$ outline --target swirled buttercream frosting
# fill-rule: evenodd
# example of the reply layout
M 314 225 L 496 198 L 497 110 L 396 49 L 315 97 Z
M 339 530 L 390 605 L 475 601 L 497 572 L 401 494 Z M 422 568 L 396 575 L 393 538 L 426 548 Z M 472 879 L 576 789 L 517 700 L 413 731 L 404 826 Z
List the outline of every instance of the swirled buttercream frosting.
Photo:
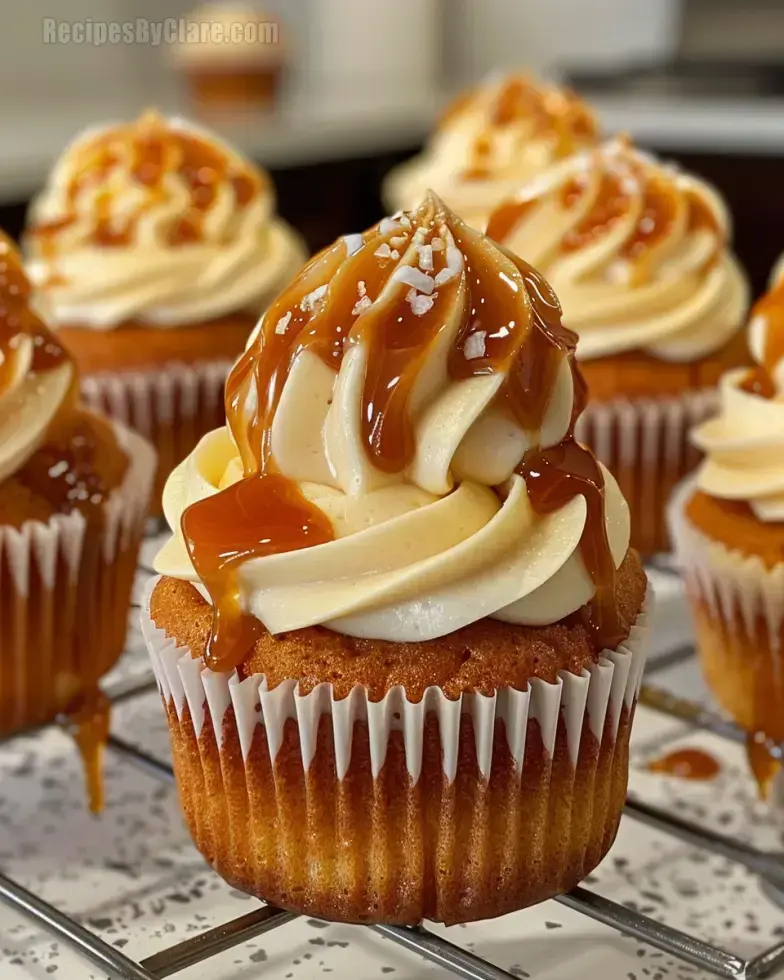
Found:
M 275 213 L 275 197 L 270 178 L 220 139 L 184 121 L 148 112 L 132 123 L 93 130 L 81 135 L 64 152 L 32 209 L 25 242 L 29 271 L 40 305 L 53 325 L 81 325 L 105 330 L 133 321 L 165 328 L 196 323 L 247 310 L 258 313 L 299 268 L 305 258 L 300 240 Z
M 753 308 L 749 323 L 749 346 L 757 367 L 728 372 L 720 381 L 720 407 L 718 415 L 695 429 L 692 434 L 693 441 L 707 456 L 696 478 L 699 488 L 714 498 L 747 502 L 758 519 L 768 522 L 784 522 L 784 279 L 780 279 Z
M 548 85 L 537 85 L 526 76 L 512 74 L 492 78 L 483 85 L 459 97 L 446 111 L 422 155 L 393 170 L 385 183 L 385 197 L 392 208 L 415 206 L 431 186 L 466 222 L 483 231 L 491 211 L 525 182 L 558 160 L 595 143 L 598 131 L 596 120 L 587 105 L 567 90 Z
M 618 138 L 557 165 L 527 185 L 497 209 L 489 221 L 487 234 L 516 253 L 525 256 L 548 277 L 562 304 L 565 322 L 579 334 L 578 357 L 585 360 L 640 349 L 667 361 L 695 361 L 721 348 L 742 327 L 750 295 L 746 278 L 730 248 L 730 221 L 727 208 L 717 192 L 704 182 L 637 150 L 627 138 Z
M 616 637 L 614 575 L 629 547 L 629 514 L 615 481 L 572 436 L 585 396 L 573 355 L 575 336 L 562 327 L 559 304 L 548 284 L 533 268 L 470 228 L 431 194 L 417 210 L 385 219 L 364 233 L 345 236 L 312 260 L 265 314 L 226 384 L 227 429 L 210 433 L 168 480 L 163 506 L 174 535 L 156 559 L 159 572 L 195 582 L 214 604 L 215 624 L 207 659 L 211 667 L 237 664 L 256 632 L 264 627 L 273 634 L 318 625 L 351 635 L 401 642 L 434 639 L 487 616 L 519 624 L 551 624 L 589 604 L 590 621 L 607 645 Z

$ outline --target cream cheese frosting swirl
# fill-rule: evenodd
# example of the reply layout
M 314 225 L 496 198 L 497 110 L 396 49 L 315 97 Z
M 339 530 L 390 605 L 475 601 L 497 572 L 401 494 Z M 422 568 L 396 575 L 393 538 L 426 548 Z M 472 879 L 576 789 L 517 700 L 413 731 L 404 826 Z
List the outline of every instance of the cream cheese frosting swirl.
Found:
M 490 219 L 487 234 L 528 259 L 548 277 L 562 304 L 565 322 L 579 334 L 578 358 L 586 360 L 640 349 L 663 360 L 686 362 L 697 360 L 723 347 L 741 327 L 748 308 L 749 290 L 746 278 L 729 247 L 730 221 L 727 209 L 717 192 L 704 182 L 637 150 L 627 138 L 619 138 L 554 166 L 499 207 Z
M 717 499 L 746 501 L 758 519 L 764 522 L 784 522 L 784 279 L 755 305 L 749 323 L 749 347 L 758 367 L 752 370 L 740 369 L 727 373 L 720 382 L 720 414 L 692 431 L 692 440 L 707 456 L 696 477 L 699 488 Z
M 511 74 L 492 78 L 477 89 L 461 96 L 448 108 L 422 155 L 398 167 L 387 178 L 383 194 L 390 209 L 414 207 L 431 187 L 470 225 L 483 230 L 493 209 L 528 180 L 562 158 L 597 141 L 597 123 L 587 105 L 566 90 L 551 86 L 539 86 L 523 75 Z
M 561 327 L 559 305 L 548 285 L 534 270 L 464 224 L 437 199 L 430 196 L 416 212 L 389 217 L 363 234 L 348 235 L 317 256 L 266 313 L 227 383 L 228 427 L 209 434 L 167 481 L 163 508 L 174 535 L 155 560 L 158 572 L 193 582 L 213 601 L 222 653 L 210 664 L 233 665 L 237 658 L 224 650 L 241 632 L 230 616 L 245 615 L 274 634 L 318 624 L 349 635 L 396 641 L 433 640 L 486 616 L 522 624 L 552 624 L 592 601 L 626 556 L 629 539 L 629 511 L 613 478 L 573 438 L 573 423 L 584 397 L 573 357 L 574 336 Z
M 244 311 L 258 313 L 305 260 L 304 250 L 296 234 L 276 216 L 274 191 L 267 175 L 222 141 L 180 119 L 168 119 L 149 111 L 133 123 L 92 130 L 80 136 L 65 150 L 32 210 L 25 242 L 30 276 L 39 302 L 52 325 L 80 325 L 102 330 L 135 321 L 163 328 L 201 322 Z
M 23 467 L 43 442 L 58 413 L 75 399 L 75 372 L 72 362 L 30 308 L 30 287 L 17 252 L 7 237 L 0 232 L 0 483 Z

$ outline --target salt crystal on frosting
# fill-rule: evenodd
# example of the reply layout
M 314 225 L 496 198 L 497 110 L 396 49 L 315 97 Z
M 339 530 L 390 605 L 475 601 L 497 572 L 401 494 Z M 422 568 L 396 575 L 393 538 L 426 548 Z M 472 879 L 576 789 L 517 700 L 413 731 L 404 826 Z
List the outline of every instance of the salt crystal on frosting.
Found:
M 356 253 L 364 245 L 364 239 L 362 233 L 355 233 L 342 236 L 346 245 L 347 253 L 349 257 Z
M 391 258 L 391 251 L 389 243 L 384 243 L 378 247 L 374 253 L 375 256 L 381 258 Z
M 467 360 L 471 360 L 484 357 L 486 353 L 486 331 L 478 331 L 468 336 L 464 346 L 464 355 Z
M 406 298 L 410 305 L 413 313 L 417 316 L 423 316 L 432 308 L 438 295 L 436 291 L 430 297 L 417 292 L 414 288 L 408 293 Z
M 390 255 L 393 260 L 397 260 L 400 258 L 400 254 L 398 250 L 397 249 L 393 249 L 390 254 Z
M 401 225 L 392 218 L 386 217 L 379 223 L 378 229 L 381 235 L 386 235 L 401 230 Z
M 431 241 L 431 247 L 432 251 L 442 251 L 445 247 L 443 239 L 439 237 L 434 237 Z
M 448 246 L 446 250 L 447 268 L 440 271 L 435 278 L 435 285 L 438 286 L 442 285 L 461 273 L 464 265 L 462 252 L 456 246 Z
M 365 297 L 367 294 L 367 290 L 366 283 L 363 279 L 358 282 L 358 293 L 360 297 Z
M 407 265 L 404 265 L 394 270 L 391 279 L 393 281 L 398 281 L 413 287 L 420 292 L 429 295 L 433 293 L 436 284 L 433 279 L 420 270 Z
M 354 306 L 352 310 L 352 315 L 358 316 L 373 305 L 370 297 L 366 295 L 363 295 Z
M 277 335 L 281 335 L 285 334 L 290 322 L 292 318 L 292 313 L 290 310 L 287 314 L 279 319 L 276 325 L 275 332 Z
M 404 236 L 398 236 L 390 239 L 390 244 L 395 248 L 405 247 L 408 239 Z
M 419 254 L 419 267 L 424 271 L 428 272 L 433 270 L 433 253 L 432 246 L 424 244 L 417 246 Z
M 315 308 L 319 300 L 323 298 L 326 293 L 328 288 L 328 284 L 324 284 L 305 296 L 302 300 L 300 306 L 303 311 L 313 311 Z
M 404 229 L 411 229 L 411 221 L 407 215 L 403 214 L 400 219 L 400 223 Z

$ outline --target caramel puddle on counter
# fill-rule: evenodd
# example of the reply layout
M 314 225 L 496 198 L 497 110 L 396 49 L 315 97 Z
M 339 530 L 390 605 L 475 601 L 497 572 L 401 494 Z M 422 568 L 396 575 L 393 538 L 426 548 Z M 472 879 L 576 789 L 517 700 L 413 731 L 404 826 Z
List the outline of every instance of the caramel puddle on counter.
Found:
M 686 780 L 707 782 L 716 779 L 722 771 L 722 767 L 719 761 L 712 755 L 700 749 L 692 748 L 685 748 L 675 750 L 647 764 L 645 768 L 649 772 L 667 775 Z

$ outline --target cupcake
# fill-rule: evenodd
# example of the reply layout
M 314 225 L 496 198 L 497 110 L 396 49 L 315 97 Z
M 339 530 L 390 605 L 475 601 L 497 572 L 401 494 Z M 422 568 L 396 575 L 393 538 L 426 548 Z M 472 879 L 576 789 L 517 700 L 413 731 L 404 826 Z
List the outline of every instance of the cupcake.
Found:
M 526 75 L 510 74 L 492 78 L 479 88 L 462 95 L 445 111 L 423 154 L 395 169 L 385 179 L 383 194 L 387 206 L 392 211 L 416 206 L 431 187 L 471 226 L 483 230 L 492 211 L 524 183 L 558 160 L 596 143 L 598 136 L 597 122 L 587 105 L 566 89 L 536 85 Z
M 775 770 L 765 750 L 768 740 L 784 743 L 784 281 L 779 284 L 753 308 L 749 328 L 749 346 L 757 366 L 730 371 L 721 379 L 719 415 L 694 429 L 691 439 L 707 457 L 696 474 L 677 489 L 671 508 L 671 522 L 679 560 L 683 569 L 695 621 L 697 645 L 706 681 L 720 704 L 749 734 L 750 757 L 764 791 Z
M 138 430 L 157 447 L 160 462 L 158 501 L 165 477 L 223 417 L 222 390 L 226 375 L 267 303 L 293 275 L 304 259 L 303 246 L 289 227 L 274 215 L 275 195 L 269 177 L 224 143 L 180 120 L 147 113 L 133 123 L 93 131 L 82 136 L 66 149 L 32 210 L 26 236 L 28 267 L 37 303 L 73 355 L 82 376 L 84 402 Z
M 227 383 L 227 428 L 210 433 L 167 482 L 164 507 L 173 535 L 156 560 L 160 577 L 146 595 L 141 620 L 167 712 L 181 802 L 195 843 L 220 875 L 239 889 L 298 912 L 341 921 L 414 923 L 426 918 L 450 923 L 499 915 L 569 890 L 601 860 L 614 839 L 625 799 L 629 737 L 644 657 L 647 579 L 629 543 L 629 512 L 614 480 L 572 436 L 584 396 L 573 358 L 574 335 L 562 328 L 557 299 L 539 274 L 463 223 L 432 195 L 418 209 L 339 240 L 311 262 L 271 307 Z
M 140 437 L 81 406 L 75 365 L 60 343 L 31 309 L 29 284 L 16 249 L 5 236 L 0 237 L 0 736 L 66 715 L 86 760 L 93 809 L 100 808 L 99 762 L 103 739 L 107 731 L 107 706 L 98 689 L 98 680 L 115 663 L 124 647 L 131 590 L 155 469 L 154 450 Z
M 280 22 L 254 4 L 237 0 L 202 4 L 189 15 L 172 51 L 174 67 L 183 75 L 194 105 L 209 114 L 235 109 L 256 108 L 268 109 L 274 104 L 285 64 L 285 55 Z
M 727 209 L 716 191 L 707 184 L 635 149 L 628 139 L 620 138 L 558 164 L 494 211 L 486 234 L 517 254 L 527 258 L 548 277 L 563 306 L 565 323 L 579 335 L 577 355 L 592 398 L 578 425 L 577 434 L 614 473 L 632 512 L 632 545 L 646 555 L 669 549 L 665 505 L 674 487 L 697 463 L 700 457 L 688 440 L 688 428 L 716 411 L 718 380 L 724 371 L 749 362 L 742 329 L 749 296 L 748 282 L 729 246 L 730 227 Z

